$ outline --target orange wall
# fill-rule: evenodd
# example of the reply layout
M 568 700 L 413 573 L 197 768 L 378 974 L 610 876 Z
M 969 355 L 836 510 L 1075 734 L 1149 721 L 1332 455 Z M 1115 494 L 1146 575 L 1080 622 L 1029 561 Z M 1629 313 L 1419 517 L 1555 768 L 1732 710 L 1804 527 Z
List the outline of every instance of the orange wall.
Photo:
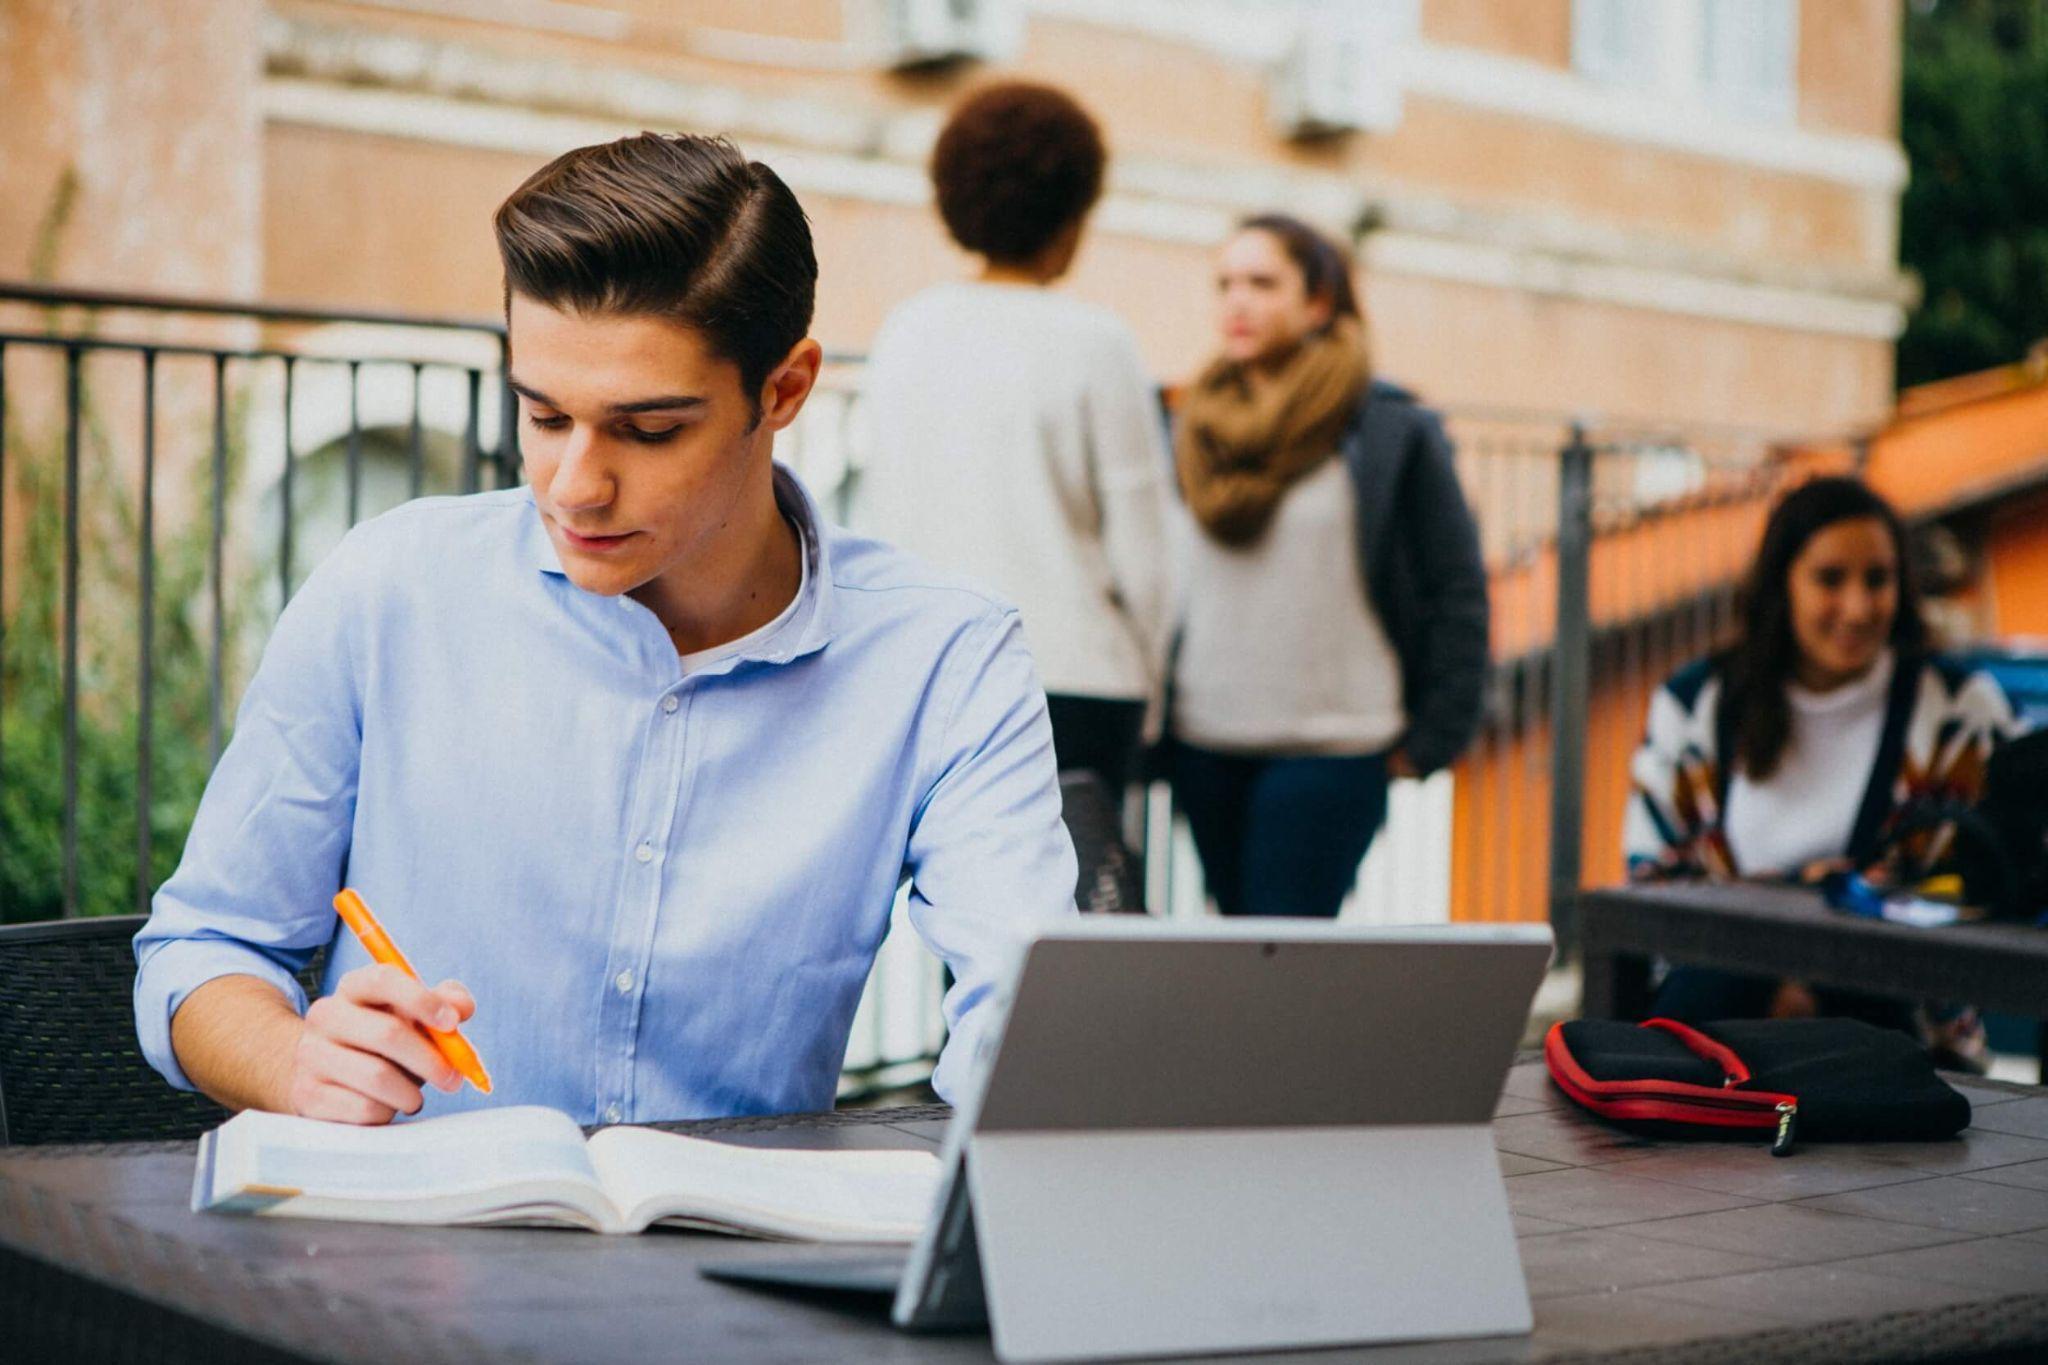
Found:
M 1456 768 L 1450 913 L 1458 921 L 1541 921 L 1547 918 L 1552 747 L 1550 725 L 1538 723 L 1496 736 L 1484 735 Z M 1621 833 L 1623 815 L 1630 793 L 1628 765 L 1638 744 L 1649 699 L 1664 678 L 1699 652 L 1688 637 L 1678 640 L 1646 640 L 1608 660 L 1589 697 L 1585 782 L 1581 794 L 1581 865 L 1585 885 L 1617 882 L 1624 874 Z
M 2037 486 L 2048 479 L 2048 380 L 2036 364 L 1943 382 L 1901 397 L 1913 415 L 1899 419 L 1873 440 L 1867 474 L 1871 484 L 1905 512 L 1933 512 L 1967 499 L 1998 499 L 2003 492 Z M 2048 494 L 2022 492 L 1999 499 L 1983 530 L 1984 594 L 1990 601 L 1990 629 L 1998 636 L 2048 639 Z
M 2003 638 L 2023 637 L 2048 643 L 2048 494 L 2036 494 L 2003 509 L 1993 518 L 1985 539 L 1986 577 L 1993 607 L 1994 629 Z
M 1987 494 L 2048 469 L 2048 384 L 2037 381 L 2002 393 L 1898 420 L 1873 440 L 1867 478 L 1904 512 L 1934 510 L 1967 496 Z
M 1560 69 L 1570 67 L 1571 25 L 1570 0 L 1521 0 L 1505 6 L 1494 0 L 1423 0 L 1420 16 L 1421 33 L 1431 42 L 1453 46 L 1467 46 L 1531 60 Z

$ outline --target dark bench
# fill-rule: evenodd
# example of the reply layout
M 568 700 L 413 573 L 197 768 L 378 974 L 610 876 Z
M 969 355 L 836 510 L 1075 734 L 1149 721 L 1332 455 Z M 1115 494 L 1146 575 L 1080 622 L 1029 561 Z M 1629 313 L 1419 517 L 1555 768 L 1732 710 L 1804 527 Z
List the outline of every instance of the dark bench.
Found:
M 1967 1002 L 1985 1009 L 2043 1020 L 2042 1041 L 2048 1044 L 2048 931 L 2015 924 L 1971 923 L 1939 928 L 1916 928 L 1829 910 L 1815 891 L 1757 884 L 1662 883 L 1592 890 L 1581 895 L 1578 920 L 1584 967 L 1583 1015 L 1604 1018 L 1641 1018 L 1649 1006 L 1649 966 L 1656 956 L 1691 965 L 1778 975 L 1905 998 Z

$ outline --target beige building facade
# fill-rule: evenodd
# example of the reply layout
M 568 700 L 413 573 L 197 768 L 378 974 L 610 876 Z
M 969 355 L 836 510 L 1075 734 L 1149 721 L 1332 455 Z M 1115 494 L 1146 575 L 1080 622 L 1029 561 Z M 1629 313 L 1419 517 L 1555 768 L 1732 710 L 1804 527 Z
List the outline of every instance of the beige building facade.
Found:
M 1891 410 L 1893 346 L 1910 293 L 1895 261 L 1905 161 L 1897 136 L 1900 0 L 0 0 L 0 280 L 489 321 L 501 304 L 489 214 L 532 169 L 567 148 L 644 129 L 722 132 L 784 174 L 813 218 L 821 267 L 817 334 L 834 352 L 857 357 L 898 301 L 972 268 L 935 221 L 924 164 L 947 107 L 978 82 L 1011 75 L 1062 84 L 1097 112 L 1114 164 L 1068 289 L 1124 316 L 1161 381 L 1185 378 L 1209 352 L 1211 254 L 1242 216 L 1278 208 L 1310 219 L 1357 246 L 1376 369 L 1448 408 L 1494 577 L 1495 735 L 1453 774 L 1399 786 L 1355 903 L 1395 918 L 1540 918 L 1547 872 L 1545 683 L 1516 669 L 1552 638 L 1563 419 L 1582 416 L 1616 443 L 1595 484 L 1604 527 L 1746 477 L 1777 436 L 1812 441 L 1877 427 Z M 214 706 L 229 717 L 269 619 L 350 522 L 424 491 L 452 491 L 501 443 L 495 335 L 416 327 L 259 325 L 246 320 L 71 309 L 65 334 L 286 347 L 296 356 L 163 357 L 154 486 L 164 535 L 223 528 L 225 555 L 190 604 L 209 646 L 217 637 L 207 589 L 251 623 L 226 645 Z M 134 691 L 133 505 L 142 467 L 139 358 L 111 351 L 86 358 L 82 521 L 111 552 L 88 556 L 78 594 L 86 707 L 119 708 Z M 31 527 L 54 524 L 65 390 L 62 348 L 2 342 L 9 487 L 0 490 L 0 606 L 19 625 Z M 871 451 L 847 365 L 778 448 L 828 498 Z M 1151 860 L 1157 906 L 1200 900 L 1190 849 Z M 0 302 L 0 332 L 39 333 L 48 315 Z M 931 986 L 913 943 L 893 969 Z M 39 457 L 47 471 L 40 504 L 22 479 Z M 1475 891 L 1493 875 L 1527 895 Z M 929 1028 L 926 1009 L 882 1027 Z M 877 1037 L 878 1056 L 917 1051 Z
M 1900 14 L 1893 0 L 611 0 L 5 0 L 0 6 L 0 278 L 487 318 L 499 305 L 488 213 L 532 168 L 561 149 L 643 128 L 724 132 L 783 172 L 813 215 L 822 266 L 818 334 L 829 347 L 858 353 L 889 308 L 919 287 L 967 269 L 932 217 L 923 163 L 946 106 L 976 82 L 1008 74 L 1061 83 L 1096 110 L 1113 149 L 1110 185 L 1069 288 L 1126 316 L 1156 373 L 1171 380 L 1200 363 L 1209 343 L 1208 254 L 1241 215 L 1275 207 L 1299 213 L 1358 243 L 1378 368 L 1437 401 L 1832 433 L 1884 415 L 1906 291 L 1896 264 L 1897 207 L 1906 172 L 1896 133 Z

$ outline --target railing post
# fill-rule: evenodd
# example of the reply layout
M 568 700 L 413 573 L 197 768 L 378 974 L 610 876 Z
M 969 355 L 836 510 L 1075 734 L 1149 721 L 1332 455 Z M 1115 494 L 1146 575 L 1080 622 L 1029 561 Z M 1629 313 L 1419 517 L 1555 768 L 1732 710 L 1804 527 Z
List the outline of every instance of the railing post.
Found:
M 153 759 L 155 552 L 155 500 L 157 353 L 152 350 L 143 352 L 142 468 L 139 493 L 138 614 L 138 659 L 136 807 L 137 867 L 135 912 L 146 915 L 151 912 L 153 861 L 153 829 L 150 817 Z M 285 521 L 289 523 L 289 501 Z
M 79 869 L 79 718 L 80 512 L 80 453 L 82 348 L 73 344 L 65 350 L 64 513 L 62 667 L 63 710 L 62 733 L 63 814 L 62 827 L 62 891 L 63 917 L 70 918 L 80 914 Z
M 1580 888 L 1591 642 L 1590 589 L 1593 448 L 1587 442 L 1583 424 L 1575 421 L 1560 455 L 1554 688 L 1552 692 L 1553 760 L 1550 833 L 1549 915 L 1562 952 L 1574 944 L 1576 898 Z
M 209 644 L 209 747 L 211 763 L 217 764 L 223 749 L 224 638 L 227 627 L 224 538 L 225 534 L 228 422 L 227 352 L 215 353 L 213 361 L 213 438 L 211 472 L 211 509 L 209 571 L 212 614 Z
M 8 483 L 6 464 L 7 425 L 6 346 L 0 342 L 0 717 L 5 715 L 5 672 L 4 661 L 7 630 L 6 617 L 5 566 L 7 558 L 5 543 L 6 502 Z M 4 727 L 0 727 L 0 794 L 4 794 L 5 751 L 4 746 Z
M 521 481 L 517 397 L 511 386 L 509 332 L 509 327 L 498 334 L 499 362 L 499 434 L 494 458 L 497 468 L 497 488 L 509 488 Z

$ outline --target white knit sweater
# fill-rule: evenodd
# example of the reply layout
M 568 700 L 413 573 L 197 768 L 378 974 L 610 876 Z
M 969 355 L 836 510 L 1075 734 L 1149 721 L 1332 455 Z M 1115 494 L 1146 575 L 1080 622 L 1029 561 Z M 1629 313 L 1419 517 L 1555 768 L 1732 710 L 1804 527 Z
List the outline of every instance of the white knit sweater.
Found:
M 1113 314 L 1045 288 L 963 282 L 929 288 L 895 309 L 878 334 L 867 365 L 866 387 L 873 451 L 856 491 L 855 524 L 941 566 L 975 577 L 1015 604 L 1048 692 L 1151 701 L 1159 689 L 1173 603 L 1170 521 L 1177 515 L 1161 413 L 1129 330 Z

